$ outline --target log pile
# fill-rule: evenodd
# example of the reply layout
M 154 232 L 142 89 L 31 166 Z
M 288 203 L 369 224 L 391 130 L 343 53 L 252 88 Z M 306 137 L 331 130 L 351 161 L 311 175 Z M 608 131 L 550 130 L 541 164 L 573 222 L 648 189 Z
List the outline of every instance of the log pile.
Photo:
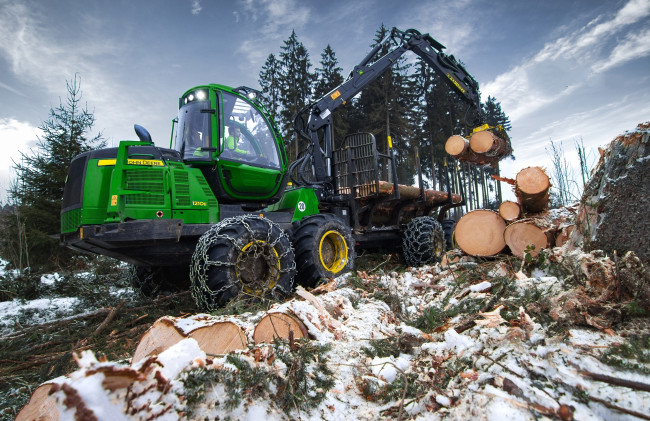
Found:
M 573 210 L 568 208 L 567 212 L 548 211 L 550 180 L 543 169 L 539 167 L 528 167 L 518 172 L 515 179 L 492 176 L 496 179 L 512 185 L 518 202 L 504 201 L 499 207 L 498 213 L 486 210 L 472 211 L 462 217 L 459 221 L 454 235 L 459 248 L 467 254 L 477 256 L 490 256 L 501 252 L 507 245 L 511 253 L 519 257 L 528 252 L 534 257 L 543 249 L 563 244 L 567 241 L 573 222 Z

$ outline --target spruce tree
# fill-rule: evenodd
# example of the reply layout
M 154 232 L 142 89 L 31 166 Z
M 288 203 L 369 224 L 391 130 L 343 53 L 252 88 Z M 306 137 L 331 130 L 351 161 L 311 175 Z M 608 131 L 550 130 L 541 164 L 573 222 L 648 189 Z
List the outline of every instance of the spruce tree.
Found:
M 344 79 L 342 75 L 342 68 L 338 65 L 338 61 L 333 50 L 329 44 L 328 44 L 321 54 L 320 67 L 315 69 L 317 78 L 314 90 L 314 101 L 327 94 L 342 83 Z M 348 115 L 349 109 L 343 105 L 333 112 L 333 138 L 335 147 L 338 147 L 349 130 Z
M 69 164 L 75 156 L 91 149 L 105 146 L 101 133 L 92 136 L 89 134 L 95 122 L 94 114 L 88 110 L 87 105 L 81 105 L 82 94 L 80 81 L 75 74 L 73 81 L 66 81 L 68 95 L 65 103 L 61 100 L 57 108 L 51 108 L 49 117 L 39 127 L 44 135 L 38 137 L 36 149 L 21 153 L 21 161 L 14 163 L 17 179 L 9 191 L 10 200 L 15 204 L 18 220 L 23 221 L 26 244 L 31 266 L 35 269 L 66 265 L 63 258 L 70 255 L 68 251 L 58 245 L 58 241 L 49 236 L 60 232 L 60 220 L 61 202 Z
M 310 72 L 311 63 L 307 49 L 298 39 L 296 32 L 293 30 L 289 38 L 285 41 L 280 54 L 280 59 L 282 68 L 280 79 L 280 95 L 281 105 L 280 118 L 282 130 L 284 138 L 288 140 L 293 136 L 294 130 L 294 117 L 299 110 L 309 103 L 311 99 L 313 83 L 315 79 L 315 75 Z M 294 141 L 289 148 L 289 159 L 295 160 L 299 151 L 303 149 L 301 144 Z
M 266 106 L 273 119 L 277 122 L 280 104 L 281 63 L 277 59 L 274 54 L 269 54 L 266 61 L 259 74 L 259 83 L 262 89 L 263 97 Z

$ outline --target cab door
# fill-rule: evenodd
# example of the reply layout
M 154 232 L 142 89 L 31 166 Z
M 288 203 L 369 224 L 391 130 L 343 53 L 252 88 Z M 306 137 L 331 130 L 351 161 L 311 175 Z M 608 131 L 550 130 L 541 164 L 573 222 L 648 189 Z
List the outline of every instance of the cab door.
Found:
M 262 113 L 251 103 L 239 96 L 228 92 L 222 92 L 223 127 L 219 142 L 219 154 L 216 167 L 223 191 L 232 199 L 245 200 L 266 200 L 274 196 L 280 190 L 284 170 L 278 145 L 268 122 Z

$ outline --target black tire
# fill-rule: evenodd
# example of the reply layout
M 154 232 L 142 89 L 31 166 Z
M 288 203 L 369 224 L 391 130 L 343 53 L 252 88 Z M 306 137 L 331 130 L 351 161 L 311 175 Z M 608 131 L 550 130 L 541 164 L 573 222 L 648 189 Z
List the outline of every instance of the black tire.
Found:
M 442 228 L 444 233 L 445 242 L 447 250 L 450 250 L 454 248 L 453 234 L 455 229 L 456 223 L 455 219 L 444 219 L 441 223 Z
M 255 216 L 247 215 L 226 219 L 213 226 L 200 238 L 193 255 L 190 275 L 192 295 L 198 307 L 210 311 L 222 306 L 241 293 L 279 300 L 291 294 L 295 272 L 294 254 L 288 235 L 278 226 L 269 220 Z
M 441 225 L 432 217 L 425 216 L 415 218 L 409 222 L 403 236 L 403 252 L 407 265 L 416 267 L 428 264 L 434 264 L 440 261 L 445 252 L 445 236 Z
M 163 292 L 175 292 L 187 289 L 189 276 L 189 266 L 173 266 L 169 267 L 153 266 L 131 266 L 129 273 L 129 279 L 133 289 L 138 293 L 146 297 L 154 297 Z
M 333 278 L 353 269 L 355 257 L 355 245 L 350 228 L 337 216 L 330 214 L 318 214 L 307 217 L 295 224 L 292 234 L 292 241 L 295 249 L 297 273 L 296 278 L 297 283 L 306 287 L 314 287 L 321 278 Z

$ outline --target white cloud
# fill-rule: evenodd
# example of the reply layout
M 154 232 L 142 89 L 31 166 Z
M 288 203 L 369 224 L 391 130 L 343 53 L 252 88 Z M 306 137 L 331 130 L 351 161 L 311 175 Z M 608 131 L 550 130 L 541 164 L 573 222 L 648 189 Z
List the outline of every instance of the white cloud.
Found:
M 192 3 L 191 13 L 194 15 L 198 15 L 202 11 L 202 7 L 200 3 L 200 0 L 193 0 Z
M 604 71 L 632 60 L 646 56 L 650 54 L 650 29 L 646 29 L 645 31 L 628 35 L 625 40 L 618 44 L 612 51 L 608 58 L 592 65 L 592 71 L 596 73 Z
M 13 170 L 14 162 L 20 162 L 20 151 L 27 152 L 36 146 L 38 136 L 42 134 L 41 130 L 28 123 L 9 118 L 0 118 L 0 142 L 2 142 L 2 154 L 0 154 L 0 202 L 6 203 L 6 190 L 9 188 L 14 175 Z
M 60 93 L 65 87 L 64 82 L 72 77 L 76 73 L 92 73 L 96 75 L 102 74 L 94 58 L 109 54 L 117 56 L 119 50 L 104 38 L 96 37 L 80 37 L 72 44 L 59 42 L 54 34 L 46 31 L 43 17 L 39 18 L 32 10 L 19 3 L 6 2 L 0 10 L 0 54 L 6 58 L 14 74 L 24 82 L 40 86 L 53 93 Z
M 236 12 L 238 17 L 256 22 L 257 31 L 249 38 L 242 41 L 237 49 L 237 53 L 244 57 L 241 66 L 246 69 L 254 68 L 261 68 L 270 51 L 276 50 L 280 44 L 279 40 L 288 38 L 292 30 L 298 31 L 307 24 L 311 17 L 311 9 L 302 2 L 295 0 L 242 0 L 240 3 L 243 9 L 241 15 Z M 301 38 L 302 43 L 309 42 Z
M 648 54 L 650 50 L 648 43 L 650 31 L 646 30 L 640 34 L 626 34 L 626 39 L 616 47 L 608 57 L 602 47 L 609 41 L 615 41 L 612 37 L 650 15 L 650 0 L 631 0 L 612 17 L 599 16 L 582 28 L 547 44 L 529 60 L 498 76 L 492 81 L 483 86 L 482 93 L 495 97 L 500 101 L 503 108 L 513 121 L 551 104 L 580 88 L 589 78 L 616 65 Z

